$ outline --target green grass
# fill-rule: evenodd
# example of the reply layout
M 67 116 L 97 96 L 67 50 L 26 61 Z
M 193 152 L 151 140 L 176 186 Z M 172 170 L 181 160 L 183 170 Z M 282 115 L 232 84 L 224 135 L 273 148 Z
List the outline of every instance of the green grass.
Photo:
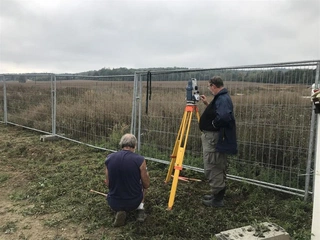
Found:
M 16 223 L 12 221 L 7 222 L 5 225 L 4 225 L 0 227 L 0 231 L 5 232 L 3 233 L 8 234 L 13 233 L 17 231 Z
M 9 174 L 4 173 L 0 173 L 0 183 L 4 182 L 9 178 Z
M 104 197 L 88 191 L 92 189 L 102 192 L 107 192 L 104 182 L 104 159 L 108 153 L 63 140 L 52 142 L 40 142 L 38 133 L 0 124 L 0 144 L 0 167 L 5 170 L 0 173 L 0 183 L 5 185 L 9 181 L 11 172 L 22 172 L 19 182 L 10 195 L 12 200 L 17 204 L 33 206 L 22 210 L 20 214 L 39 216 L 48 214 L 55 216 L 43 222 L 46 227 L 53 228 L 61 227 L 71 224 L 79 225 L 86 233 L 85 239 L 214 239 L 214 235 L 222 231 L 267 221 L 277 224 L 284 228 L 293 239 L 310 239 L 312 215 L 312 202 L 305 202 L 300 198 L 242 183 L 229 181 L 226 199 L 226 207 L 218 209 L 204 207 L 201 203 L 201 196 L 209 192 L 209 187 L 202 174 L 187 170 L 183 170 L 180 175 L 202 179 L 202 182 L 179 182 L 172 211 L 167 210 L 168 201 L 171 189 L 171 184 L 164 184 L 168 166 L 148 161 L 148 168 L 151 179 L 151 186 L 147 194 L 145 205 L 148 216 L 147 220 L 143 223 L 136 222 L 134 212 L 128 214 L 126 226 L 116 229 L 112 227 L 114 213 L 109 207 Z M 1 230 L 14 229 L 14 223 L 8 223 L 6 227 L 2 225 Z M 57 235 L 55 239 L 67 239 Z

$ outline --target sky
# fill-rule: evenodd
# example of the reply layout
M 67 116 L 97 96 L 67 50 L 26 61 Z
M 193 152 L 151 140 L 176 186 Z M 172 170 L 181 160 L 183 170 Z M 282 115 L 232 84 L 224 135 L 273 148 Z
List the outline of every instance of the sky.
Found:
M 311 60 L 320 60 L 320 0 L 219 0 L 101 0 L 0 0 L 0 73 L 75 73 L 106 68 L 112 69 L 121 67 L 130 68 L 171 67 L 206 68 L 226 67 Z

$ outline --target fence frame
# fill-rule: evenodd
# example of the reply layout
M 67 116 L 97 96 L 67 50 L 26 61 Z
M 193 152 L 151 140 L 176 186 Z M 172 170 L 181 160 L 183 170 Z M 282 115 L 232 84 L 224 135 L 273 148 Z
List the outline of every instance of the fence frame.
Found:
M 185 69 L 179 70 L 179 69 L 167 71 L 136 71 L 132 77 L 134 78 L 132 102 L 131 123 L 131 132 L 137 136 L 138 140 L 137 150 L 139 151 L 141 147 L 141 143 L 140 139 L 141 133 L 142 105 L 142 96 L 143 92 L 142 85 L 143 77 L 150 73 L 152 75 L 180 72 L 200 72 L 212 70 L 246 69 L 255 69 L 271 67 L 277 67 L 281 65 L 282 67 L 305 66 L 316 66 L 316 70 L 317 72 L 315 82 L 317 86 L 319 81 L 320 60 L 308 61 L 292 62 L 252 65 L 219 68 L 195 69 Z M 303 197 L 307 200 L 309 194 L 313 194 L 313 191 L 309 191 L 308 187 L 310 184 L 310 177 L 312 173 L 312 154 L 316 145 L 314 145 L 316 118 L 313 110 L 312 112 L 310 133 L 305 182 L 305 189 L 298 189 L 277 184 L 270 183 L 233 175 L 227 175 L 228 179 L 242 182 L 246 182 L 250 184 L 286 193 Z M 3 84 L 3 93 L 4 123 L 23 127 L 32 130 L 53 135 L 58 137 L 103 150 L 116 151 L 115 149 L 109 149 L 103 148 L 65 137 L 56 133 L 57 105 L 57 84 L 56 86 L 57 76 L 65 76 L 62 74 L 53 74 L 52 73 L 43 75 L 50 76 L 51 106 L 51 116 L 52 126 L 51 133 L 37 129 L 24 126 L 8 121 L 7 95 L 6 82 L 6 75 L 13 75 L 11 74 L 2 74 Z M 152 157 L 144 156 L 148 160 L 158 162 L 164 164 L 170 164 L 170 162 L 162 159 L 157 159 Z M 203 173 L 204 169 L 191 166 L 184 165 L 184 168 Z M 101 77 L 109 77 L 132 76 L 130 75 L 117 75 L 113 76 L 98 76 Z M 28 74 L 28 76 L 32 76 L 32 74 Z

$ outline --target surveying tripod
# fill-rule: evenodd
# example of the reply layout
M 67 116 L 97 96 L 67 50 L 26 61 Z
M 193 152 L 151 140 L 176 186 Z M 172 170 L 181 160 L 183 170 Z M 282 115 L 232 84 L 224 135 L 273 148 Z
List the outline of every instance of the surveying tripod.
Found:
M 171 157 L 171 161 L 168 172 L 166 178 L 165 183 L 168 183 L 171 178 L 173 170 L 174 169 L 173 181 L 172 183 L 169 201 L 168 204 L 168 210 L 171 210 L 173 205 L 175 196 L 180 172 L 183 168 L 182 165 L 187 142 L 191 123 L 193 112 L 195 112 L 198 121 L 199 123 L 200 118 L 198 109 L 197 105 L 193 104 L 189 104 L 187 103 L 180 126 Z

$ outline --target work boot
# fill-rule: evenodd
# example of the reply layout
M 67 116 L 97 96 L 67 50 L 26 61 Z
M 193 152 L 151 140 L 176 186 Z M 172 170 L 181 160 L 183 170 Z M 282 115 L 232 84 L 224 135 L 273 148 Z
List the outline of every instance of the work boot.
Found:
M 224 205 L 223 199 L 226 191 L 226 188 L 221 189 L 218 193 L 213 195 L 213 198 L 206 200 L 202 200 L 202 202 L 205 206 L 212 207 L 223 207 Z
M 225 195 L 226 189 L 226 187 L 223 188 L 223 189 L 218 192 L 218 193 L 214 195 L 214 198 L 218 201 L 224 200 L 223 199 Z
M 147 215 L 148 214 L 146 214 L 144 209 L 137 209 L 137 216 L 136 220 L 139 222 L 144 222 L 145 218 L 146 220 Z
M 113 225 L 115 227 L 119 227 L 125 225 L 126 216 L 126 212 L 124 211 L 118 211 L 117 213 L 116 211 L 115 219 Z
M 205 195 L 201 198 L 204 200 L 211 200 L 215 197 L 214 196 L 213 194 L 207 194 L 209 195 Z
M 210 207 L 224 207 L 224 203 L 223 200 L 210 199 L 208 200 L 202 200 L 202 202 L 205 206 Z

